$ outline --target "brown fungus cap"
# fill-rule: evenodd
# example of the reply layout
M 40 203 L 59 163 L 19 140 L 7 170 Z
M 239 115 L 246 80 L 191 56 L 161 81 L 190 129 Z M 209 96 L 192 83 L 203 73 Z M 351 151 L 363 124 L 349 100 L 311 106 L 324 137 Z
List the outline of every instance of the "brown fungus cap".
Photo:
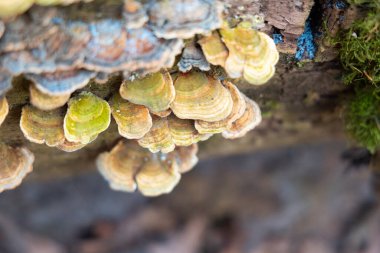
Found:
M 181 174 L 179 172 L 178 163 L 174 161 L 166 159 L 166 155 L 162 154 L 152 154 L 152 158 L 148 160 L 137 174 L 136 177 L 136 182 L 140 191 L 143 195 L 152 197 L 157 196 L 164 194 L 170 193 L 179 182 L 181 178 Z
M 187 171 L 194 167 L 198 160 L 197 155 L 198 147 L 194 145 L 187 147 L 179 148 L 168 154 L 159 153 L 153 154 L 147 150 L 141 147 L 135 142 L 122 140 L 109 152 L 105 152 L 99 155 L 97 161 L 97 166 L 102 176 L 109 182 L 111 189 L 130 192 L 134 192 L 137 187 L 144 196 L 156 196 L 171 192 L 178 183 L 182 173 Z
M 256 102 L 245 96 L 246 106 L 246 108 L 244 114 L 238 119 L 231 124 L 227 129 L 227 130 L 222 133 L 223 137 L 227 139 L 233 139 L 240 138 L 244 136 L 250 131 L 260 124 L 262 119 L 261 112 L 259 107 Z
M 168 110 L 175 97 L 175 90 L 173 85 L 173 81 L 168 71 L 162 71 L 152 74 L 150 74 L 142 78 L 131 81 L 126 81 L 121 85 L 120 89 L 120 93 L 123 98 L 135 104 L 143 105 L 149 108 L 150 111 L 157 113 L 162 112 Z
M 143 137 L 147 133 L 148 133 L 152 126 L 152 118 L 148 110 L 145 106 L 133 104 L 126 100 L 122 99 L 119 94 L 115 94 L 109 102 L 111 108 L 111 112 L 118 126 L 118 130 L 120 135 L 128 139 L 138 139 Z
M 197 156 L 198 150 L 199 150 L 198 145 L 199 144 L 192 144 L 192 145 L 184 147 L 177 147 L 174 152 L 169 153 L 168 156 L 170 159 L 174 159 L 179 165 L 178 169 L 181 174 L 185 173 L 193 169 L 196 164 L 197 164 L 199 160 Z
M 110 152 L 105 152 L 99 155 L 96 162 L 99 171 L 105 179 L 109 182 L 112 189 L 117 190 L 131 192 L 135 191 L 137 186 L 134 178 L 136 173 L 143 165 L 148 158 L 149 160 L 150 152 L 138 146 L 135 142 L 130 142 L 120 141 Z
M 71 94 L 58 95 L 56 96 L 50 95 L 42 92 L 38 89 L 36 87 L 33 83 L 29 87 L 30 99 L 30 103 L 34 106 L 41 110 L 43 110 L 47 111 L 56 109 L 61 107 L 66 104 L 69 99 Z
M 64 134 L 63 128 L 64 114 L 65 112 L 63 108 L 59 108 L 54 110 L 48 111 L 43 111 L 37 108 L 30 105 L 27 105 L 22 108 L 22 112 L 20 122 L 20 127 L 26 139 L 32 142 L 40 144 L 45 144 L 51 147 L 54 147 L 63 143 L 65 139 Z
M 226 81 L 225 80 L 224 85 L 229 91 L 232 97 L 233 101 L 233 106 L 232 111 L 227 118 L 220 121 L 212 122 L 197 120 L 195 123 L 195 127 L 199 133 L 208 134 L 215 134 L 220 133 L 226 130 L 230 125 L 244 114 L 246 107 L 245 97 L 244 96 L 235 85 L 230 82 Z
M 66 139 L 65 138 L 64 142 L 56 146 L 57 150 L 58 149 L 69 153 L 77 151 L 85 147 L 88 143 L 86 144 L 85 144 L 78 142 L 71 142 Z M 94 141 L 95 140 L 97 136 L 95 136 L 88 142 L 90 143 Z
M 176 96 L 171 106 L 172 111 L 178 118 L 185 119 L 201 120 L 211 122 L 219 121 L 228 117 L 232 113 L 233 101 L 230 92 L 222 85 L 220 81 L 202 72 L 192 71 L 185 74 L 180 74 L 175 77 L 174 84 Z
M 209 134 L 200 134 L 196 129 L 194 125 L 194 120 L 180 119 L 174 115 L 172 115 L 168 117 L 169 128 L 172 140 L 176 146 L 189 146 L 198 142 L 207 140 L 208 139 L 213 135 Z
M 244 21 L 234 28 L 229 28 L 227 27 L 220 30 L 224 42 L 229 50 L 229 54 L 224 66 L 226 71 L 231 78 L 237 78 L 244 77 L 245 80 L 251 84 L 256 85 L 261 85 L 267 82 L 275 73 L 275 66 L 279 59 L 279 54 L 273 39 L 266 34 L 252 28 L 252 22 Z
M 17 15 L 21 14 L 32 6 L 34 2 L 34 0 L 3 0 L 1 1 L 0 2 L 0 18 L 10 18 Z
M 154 153 L 160 152 L 167 153 L 172 152 L 175 148 L 175 144 L 172 139 L 168 121 L 167 118 L 153 117 L 153 125 L 149 132 L 142 138 L 137 141 L 142 147 L 147 148 Z
M 159 112 L 151 112 L 153 115 L 163 118 L 167 117 L 172 114 L 172 111 L 169 109 L 167 109 L 167 110 Z
M 4 98 L 0 98 L 0 127 L 2 123 L 3 123 L 7 116 L 9 112 L 9 107 L 6 97 L 2 97 Z
M 14 148 L 7 145 L 3 143 L 0 143 L 0 192 L 14 188 L 21 184 L 26 175 L 31 172 L 33 168 L 32 165 L 34 161 L 34 156 L 28 149 L 23 147 L 19 148 Z
M 213 65 L 218 65 L 224 67 L 228 56 L 228 50 L 223 42 L 220 37 L 219 33 L 218 32 L 214 32 L 210 35 L 206 36 L 202 38 L 198 41 L 202 49 L 204 55 L 208 62 L 212 64 Z
M 153 117 L 153 126 L 149 132 L 142 138 L 137 141 L 142 147 L 147 148 L 154 153 L 158 152 L 167 153 L 172 152 L 176 146 L 189 146 L 196 143 L 209 139 L 211 136 L 211 134 L 201 134 L 195 129 L 193 120 L 178 119 L 175 115 L 171 115 L 166 118 Z

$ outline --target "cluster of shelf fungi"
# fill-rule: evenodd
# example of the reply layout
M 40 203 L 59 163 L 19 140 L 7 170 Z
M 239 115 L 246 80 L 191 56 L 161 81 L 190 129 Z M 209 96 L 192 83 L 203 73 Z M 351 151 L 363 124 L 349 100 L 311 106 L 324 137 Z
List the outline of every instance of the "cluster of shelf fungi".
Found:
M 131 0 L 112 4 L 83 3 L 65 6 L 44 7 L 34 6 L 21 15 L 28 7 L 22 10 L 7 2 L 6 13 L 0 11 L 0 93 L 0 122 L 4 121 L 9 109 L 5 94 L 12 88 L 12 77 L 21 75 L 30 81 L 30 103 L 23 106 L 19 125 L 27 140 L 73 153 L 93 141 L 108 128 L 112 117 L 116 121 L 121 140 L 111 151 L 100 154 L 96 162 L 98 169 L 113 189 L 132 192 L 137 189 L 146 196 L 155 196 L 170 192 L 178 183 L 182 174 L 192 169 L 197 162 L 198 142 L 206 140 L 216 133 L 228 139 L 241 138 L 261 122 L 261 113 L 258 105 L 242 93 L 230 80 L 241 77 L 253 85 L 265 84 L 273 75 L 279 55 L 272 39 L 266 34 L 256 30 L 251 22 L 243 21 L 234 26 L 223 20 L 223 5 L 216 0 L 169 0 L 144 3 Z M 0 191 L 11 189 L 19 185 L 24 177 L 31 171 L 34 157 L 26 147 L 12 147 L 3 142 L 0 146 Z M 91 80 L 106 85 L 106 81 L 115 73 L 122 73 L 124 79 L 119 88 L 107 101 L 88 91 L 81 91 Z M 71 8 L 81 9 L 99 8 L 99 15 L 93 19 L 72 14 Z M 24 2 L 40 4 L 67 4 L 72 1 L 29 1 Z M 218 75 L 212 68 L 222 68 L 226 75 Z M 22 5 L 20 0 L 13 3 Z

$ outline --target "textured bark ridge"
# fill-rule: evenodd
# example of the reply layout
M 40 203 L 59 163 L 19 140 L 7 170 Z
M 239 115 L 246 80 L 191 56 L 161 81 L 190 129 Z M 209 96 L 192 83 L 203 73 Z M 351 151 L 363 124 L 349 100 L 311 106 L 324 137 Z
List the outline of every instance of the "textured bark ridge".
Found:
M 240 89 L 251 98 L 258 102 L 264 114 L 263 123 L 256 129 L 240 140 L 227 141 L 219 137 L 214 137 L 200 146 L 200 158 L 207 158 L 211 156 L 229 155 L 248 152 L 254 150 L 301 143 L 308 143 L 318 140 L 340 139 L 344 138 L 342 121 L 339 117 L 342 108 L 341 103 L 346 97 L 345 86 L 340 82 L 341 68 L 336 62 L 310 63 L 297 64 L 292 60 L 293 56 L 282 55 L 280 62 L 277 66 L 277 73 L 266 85 L 258 87 L 250 85 L 240 80 L 235 80 Z M 12 89 L 6 94 L 10 105 L 10 113 L 1 127 L 0 140 L 11 145 L 26 145 L 35 155 L 35 172 L 30 176 L 39 178 L 70 175 L 94 168 L 95 158 L 100 152 L 111 149 L 121 137 L 118 133 L 116 124 L 113 119 L 108 130 L 101 134 L 95 141 L 84 148 L 73 153 L 67 153 L 54 148 L 31 143 L 25 139 L 19 127 L 21 108 L 29 102 L 29 82 L 22 77 L 16 77 Z M 256 15 L 262 15 L 266 22 L 265 27 L 261 29 L 270 33 L 282 33 L 284 42 L 278 45 L 280 52 L 293 53 L 297 50 L 297 38 L 303 33 L 306 21 L 314 4 L 313 0 L 225 0 L 227 17 L 233 19 L 252 17 Z M 112 93 L 117 92 L 122 80 L 121 76 L 115 76 L 103 85 L 93 81 L 82 90 L 90 91 L 96 95 L 105 99 L 109 99 Z M 75 9 L 70 9 L 73 16 L 77 15 L 81 16 L 83 13 L 75 13 Z M 87 15 L 88 20 L 93 16 Z

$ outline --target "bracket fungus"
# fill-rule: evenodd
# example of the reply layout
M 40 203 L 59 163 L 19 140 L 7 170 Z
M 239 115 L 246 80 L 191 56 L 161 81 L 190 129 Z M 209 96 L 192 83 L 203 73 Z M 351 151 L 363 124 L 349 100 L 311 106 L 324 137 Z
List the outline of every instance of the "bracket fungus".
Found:
M 15 16 L 22 13 L 27 10 L 33 5 L 34 1 L 35 0 L 3 0 L 1 1 L 0 2 L 0 18 L 9 18 L 13 16 Z
M 146 9 L 139 1 L 135 0 L 125 0 L 124 3 L 124 7 L 123 16 L 125 21 L 125 25 L 127 29 L 135 29 L 140 28 L 145 25 L 144 24 L 148 22 L 149 17 L 148 17 Z
M 199 160 L 197 156 L 198 150 L 199 150 L 198 145 L 199 144 L 191 144 L 193 145 L 182 147 L 176 147 L 175 151 L 168 154 L 168 159 L 172 159 L 177 162 L 179 166 L 178 167 L 180 173 L 183 174 L 190 171 L 191 170 L 195 167 Z
M 136 79 L 132 81 L 126 81 L 121 85 L 120 89 L 120 93 L 123 98 L 135 104 L 143 105 L 149 108 L 149 110 L 156 113 L 161 112 L 168 110 L 175 97 L 175 90 L 173 85 L 173 81 L 168 71 L 162 71 L 150 74 L 140 79 Z
M 115 94 L 109 102 L 111 109 L 112 114 L 118 126 L 118 130 L 120 135 L 128 139 L 138 139 L 143 137 L 147 133 L 148 133 L 152 126 L 152 118 L 148 110 L 145 106 L 133 104 L 126 100 L 123 100 L 119 94 Z
M 31 84 L 29 87 L 30 99 L 30 103 L 34 106 L 42 110 L 43 110 L 47 111 L 56 109 L 61 107 L 66 104 L 69 99 L 71 94 L 66 94 L 54 96 L 41 92 L 40 90 L 36 88 L 34 84 Z
M 181 56 L 181 59 L 178 64 L 178 67 L 181 72 L 186 72 L 190 71 L 193 67 L 197 67 L 199 69 L 203 71 L 209 71 L 210 69 L 210 65 L 203 54 L 202 50 L 201 49 L 197 47 L 196 43 L 193 41 L 186 45 Z
M 134 178 L 136 173 L 142 166 L 147 159 L 149 159 L 150 155 L 148 151 L 138 146 L 136 143 L 132 142 L 119 141 L 119 142 L 110 152 L 106 152 L 99 155 L 96 162 L 98 169 L 104 178 L 109 182 L 112 189 L 117 190 L 131 192 L 135 191 L 137 186 Z
M 197 143 L 200 141 L 204 141 L 210 138 L 212 134 L 200 134 L 196 129 L 194 125 L 194 121 L 193 120 L 185 119 L 180 119 L 177 117 L 173 115 L 172 115 L 168 117 L 168 119 L 169 129 L 173 143 L 177 146 L 189 146 L 193 144 Z
M 3 55 L 1 63 L 3 67 L 13 74 L 16 75 L 24 73 L 38 74 L 43 73 L 53 73 L 59 71 L 67 71 L 72 70 L 83 61 L 83 50 L 89 38 L 89 37 L 82 34 L 82 30 L 78 28 L 78 25 L 68 25 L 64 28 L 55 26 L 52 32 L 45 35 L 43 39 L 30 48 L 29 47 L 19 51 L 12 51 Z M 26 34 L 25 39 L 30 39 Z M 23 31 L 26 33 L 29 31 Z M 4 37 L 6 37 L 7 31 Z
M 174 151 L 168 154 L 157 153 L 153 154 L 147 150 L 138 146 L 136 142 L 121 141 L 109 152 L 105 152 L 99 155 L 96 162 L 98 169 L 103 177 L 108 181 L 112 189 L 129 192 L 134 192 L 137 187 L 144 196 L 157 196 L 162 194 L 171 192 L 178 183 L 181 177 L 181 174 L 190 170 L 195 166 L 198 160 L 197 155 L 198 149 L 196 145 L 178 148 Z
M 218 65 L 224 67 L 228 56 L 228 50 L 223 42 L 220 37 L 219 33 L 217 32 L 213 32 L 212 34 L 204 37 L 199 40 L 198 43 L 201 47 L 204 55 L 208 62 L 212 64 L 213 65 Z
M 91 0 L 4 0 L 0 1 L 0 18 L 10 18 L 18 15 L 23 13 L 29 9 L 33 4 L 37 4 L 45 6 L 50 5 L 57 5 L 59 4 L 66 5 L 81 1 L 88 2 L 93 1 Z
M 69 96 L 76 90 L 82 88 L 88 84 L 91 78 L 95 77 L 95 73 L 83 70 L 77 70 L 79 71 L 72 70 L 74 71 L 68 71 L 48 73 L 36 75 L 37 74 L 25 74 L 26 78 L 32 81 L 39 90 L 43 93 L 54 96 Z
M 97 135 L 106 130 L 110 123 L 111 112 L 110 107 L 107 102 L 100 98 L 89 92 L 82 92 L 77 96 L 71 98 L 68 103 L 68 109 L 64 119 L 64 134 L 66 139 L 71 142 L 85 144 L 89 143 L 97 137 Z
M 244 96 L 246 103 L 246 108 L 244 114 L 238 119 L 228 126 L 226 131 L 222 132 L 222 136 L 227 139 L 233 139 L 240 138 L 244 136 L 250 131 L 260 124 L 262 119 L 261 112 L 261 111 L 257 103 L 252 100 L 244 95 Z
M 71 142 L 66 139 L 62 143 L 56 146 L 58 149 L 69 153 L 74 152 L 81 149 L 87 145 L 79 142 Z M 97 136 L 95 136 L 88 142 L 90 143 L 95 140 Z
M 127 71 L 154 72 L 158 71 L 162 68 L 169 67 L 173 65 L 176 55 L 180 53 L 183 45 L 182 41 L 177 39 L 169 40 L 160 39 L 155 36 L 152 31 L 144 27 L 137 29 L 127 30 L 120 20 L 111 20 L 109 19 L 90 24 L 91 39 L 87 44 L 84 52 L 85 56 L 83 67 L 89 70 L 111 73 L 118 71 Z
M 20 127 L 26 139 L 30 141 L 39 144 L 45 144 L 50 147 L 54 147 L 59 145 L 63 143 L 65 139 L 63 128 L 64 112 L 63 108 L 58 109 L 49 111 L 43 111 L 37 108 L 30 105 L 27 105 L 22 108 L 20 123 Z
M 49 24 L 40 24 L 41 20 L 37 25 L 34 16 L 23 15 L 16 18 L 10 22 L 5 23 L 5 31 L 6 31 L 0 41 L 0 53 L 4 53 L 34 48 L 42 45 L 43 41 L 58 31 L 58 26 L 54 25 L 49 22 Z
M 9 111 L 9 107 L 6 97 L 2 97 L 4 98 L 0 98 L 0 127 L 1 125 L 4 121 L 6 117 L 7 116 Z
M 162 118 L 169 117 L 167 116 L 171 115 L 172 111 L 169 109 L 167 109 L 167 110 L 159 112 L 151 112 L 152 114 Z
M 162 154 L 153 154 L 151 159 L 147 161 L 136 176 L 136 182 L 140 191 L 143 195 L 152 197 L 164 194 L 170 193 L 179 182 L 181 178 L 181 175 L 178 170 L 178 164 L 170 160 L 165 160 L 165 158 L 161 158 Z
M 153 153 L 161 152 L 166 153 L 172 152 L 175 148 L 175 144 L 172 139 L 167 118 L 153 117 L 153 125 L 149 132 L 145 136 L 138 140 L 139 145 L 145 148 L 147 148 Z
M 223 6 L 218 0 L 167 0 L 163 1 L 154 1 L 149 9 L 150 25 L 158 37 L 167 39 L 180 38 L 186 39 L 192 37 L 197 34 L 204 34 L 221 27 L 222 23 L 222 16 Z
M 238 119 L 241 118 L 245 111 L 246 107 L 245 97 L 233 83 L 226 81 L 225 80 L 224 85 L 229 91 L 232 97 L 233 101 L 233 106 L 232 111 L 228 117 L 220 121 L 212 122 L 197 120 L 195 123 L 195 127 L 199 133 L 206 134 L 213 134 L 220 133 L 226 130 L 234 122 Z
M 195 71 L 190 71 L 192 72 L 177 75 L 174 81 L 174 85 L 176 93 L 176 96 L 171 106 L 172 111 L 178 118 L 200 120 L 211 122 L 223 120 L 229 116 L 232 110 L 233 102 L 230 92 L 222 85 L 220 81 L 201 72 Z
M 56 5 L 60 4 L 63 5 L 67 5 L 78 2 L 82 1 L 85 2 L 90 2 L 94 0 L 35 0 L 36 4 L 43 5 Z
M 212 136 L 209 134 L 202 134 L 198 133 L 194 126 L 194 121 L 186 119 L 180 119 L 173 115 L 171 115 L 165 118 L 153 117 L 153 125 L 150 131 L 142 138 L 137 141 L 142 147 L 147 148 L 152 152 L 155 153 L 159 152 L 166 153 L 172 152 L 176 146 L 188 146 L 208 139 Z
M 0 192 L 7 190 L 12 189 L 20 185 L 25 176 L 32 171 L 33 167 L 32 167 L 34 160 L 34 156 L 28 149 L 23 147 L 19 148 L 14 148 L 7 145 L 3 143 L 0 143 Z
M 158 1 L 118 0 L 108 4 L 83 4 L 63 8 L 34 6 L 24 15 L 16 16 L 35 4 L 44 6 L 57 5 L 67 5 L 82 0 L 0 0 L 0 18 L 10 19 L 0 23 L 0 126 L 9 110 L 5 94 L 12 86 L 12 77 L 22 74 L 29 81 L 30 103 L 22 108 L 20 127 L 26 139 L 34 143 L 43 144 L 68 152 L 73 152 L 84 147 L 109 127 L 112 115 L 118 126 L 118 131 L 121 136 L 135 141 L 121 140 L 111 151 L 100 154 L 96 162 L 99 171 L 109 183 L 112 189 L 131 192 L 137 189 L 145 196 L 156 196 L 171 192 L 180 180 L 182 174 L 192 169 L 197 163 L 198 142 L 208 140 L 213 134 L 222 133 L 223 137 L 230 139 L 242 137 L 261 122 L 261 114 L 258 105 L 241 93 L 235 85 L 215 77 L 220 67 L 210 75 L 211 65 L 221 65 L 232 79 L 243 77 L 250 83 L 260 85 L 272 78 L 279 55 L 274 44 L 269 36 L 253 29 L 252 23 L 243 22 L 234 28 L 222 28 L 223 4 L 217 0 L 164 0 Z M 18 186 L 26 174 L 32 170 L 33 154 L 25 148 L 14 148 L 0 143 L 0 191 Z M 95 90 L 103 97 L 110 98 L 108 102 L 88 91 L 74 92 L 91 83 L 96 82 L 96 87 L 89 85 L 85 90 Z M 117 74 L 117 80 L 126 79 L 115 93 L 114 78 Z M 177 67 L 172 66 L 179 59 Z
M 273 39 L 264 33 L 252 29 L 252 24 L 246 21 L 241 23 L 235 28 L 224 28 L 220 30 L 224 42 L 229 50 L 229 54 L 225 64 L 225 70 L 231 78 L 239 78 L 243 76 L 245 80 L 254 85 L 261 85 L 267 82 L 275 73 L 275 66 L 279 59 L 279 54 Z

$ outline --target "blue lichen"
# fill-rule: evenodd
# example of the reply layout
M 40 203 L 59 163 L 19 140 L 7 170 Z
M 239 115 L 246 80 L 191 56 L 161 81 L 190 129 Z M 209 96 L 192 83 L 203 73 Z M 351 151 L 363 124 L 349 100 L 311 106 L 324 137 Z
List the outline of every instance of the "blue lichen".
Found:
M 304 32 L 300 36 L 297 41 L 297 50 L 295 56 L 296 60 L 301 61 L 299 60 L 306 59 L 314 59 L 316 50 L 316 47 L 314 41 L 314 36 L 311 27 L 310 19 L 308 19 L 305 24 L 305 28 Z
M 331 0 L 327 0 L 329 1 L 325 2 L 323 6 L 326 8 L 335 8 L 340 10 L 345 9 L 348 7 L 348 3 L 347 5 L 346 1 L 338 0 L 335 1 Z
M 335 4 L 335 8 L 338 9 L 346 9 L 348 7 L 346 3 L 343 1 L 337 1 Z
M 275 34 L 272 34 L 272 37 L 276 45 L 280 43 L 283 43 L 284 42 L 282 34 L 277 33 L 273 33 Z

